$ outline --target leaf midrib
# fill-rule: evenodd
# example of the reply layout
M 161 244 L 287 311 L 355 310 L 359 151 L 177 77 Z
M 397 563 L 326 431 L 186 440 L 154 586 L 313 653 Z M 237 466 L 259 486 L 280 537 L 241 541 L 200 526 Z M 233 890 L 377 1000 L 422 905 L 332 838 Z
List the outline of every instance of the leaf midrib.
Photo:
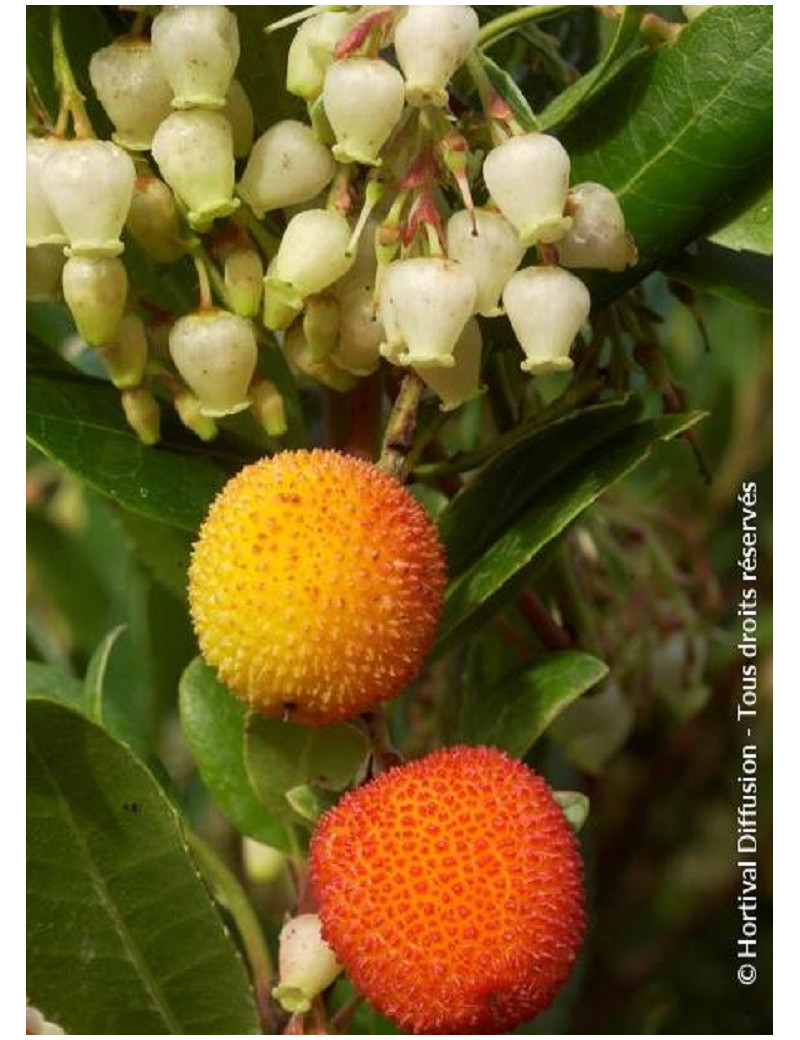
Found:
M 126 955 L 135 968 L 154 1007 L 162 1017 L 172 1034 L 182 1034 L 184 1030 L 181 1022 L 174 1014 L 159 984 L 152 974 L 125 922 L 118 912 L 98 866 L 76 823 L 68 802 L 62 793 L 58 783 L 29 737 L 26 742 L 54 793 L 67 824 L 85 861 L 87 873 L 102 905 L 116 929 Z

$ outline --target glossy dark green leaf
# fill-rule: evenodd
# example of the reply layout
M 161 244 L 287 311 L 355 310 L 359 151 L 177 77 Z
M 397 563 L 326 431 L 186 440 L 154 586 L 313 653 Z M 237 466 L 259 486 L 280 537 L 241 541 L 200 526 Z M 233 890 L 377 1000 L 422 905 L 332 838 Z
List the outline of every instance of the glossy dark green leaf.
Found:
M 525 509 L 540 488 L 582 456 L 626 426 L 631 425 L 641 411 L 641 403 L 632 397 L 575 411 L 543 427 L 523 432 L 480 469 L 442 512 L 438 521 L 439 532 L 447 551 L 450 579 L 455 578 L 474 562 L 516 516 Z
M 134 512 L 192 533 L 198 529 L 212 499 L 232 473 L 255 457 L 239 441 L 234 448 L 226 441 L 210 446 L 202 445 L 178 428 L 177 421 L 164 414 L 163 440 L 156 448 L 143 446 L 124 419 L 117 391 L 110 384 L 68 372 L 62 376 L 47 372 L 35 371 L 29 374 L 27 390 L 27 427 L 29 440 L 44 454 L 65 466 L 96 490 Z
M 28 945 L 27 990 L 30 1001 L 71 1034 L 257 1034 L 260 1028 L 245 968 L 188 853 L 179 817 L 147 770 L 123 745 L 82 716 L 49 700 L 28 701 L 27 743 L 28 751 Z
M 528 102 L 511 76 L 484 53 L 478 53 L 478 60 L 480 65 L 496 92 L 509 107 L 519 125 L 526 131 L 531 131 L 539 129 L 539 123 Z
M 586 456 L 545 484 L 529 502 L 526 510 L 483 554 L 480 559 L 449 586 L 434 655 L 440 654 L 465 638 L 516 591 L 517 583 L 534 560 L 582 511 L 590 505 L 611 485 L 634 469 L 646 458 L 656 443 L 673 438 L 703 417 L 701 412 L 640 422 L 602 443 Z
M 753 252 L 772 257 L 773 251 L 773 190 L 772 185 L 742 213 L 709 236 L 709 240 L 713 243 L 731 250 Z
M 590 800 L 584 793 L 575 791 L 553 791 L 553 797 L 561 807 L 573 832 L 578 833 L 585 823 L 590 811 Z
M 771 257 L 757 253 L 731 250 L 706 241 L 701 241 L 688 250 L 671 259 L 664 267 L 664 273 L 669 277 L 694 288 L 736 303 L 766 311 L 773 310 L 773 263 Z
M 610 44 L 602 58 L 592 69 L 556 97 L 538 117 L 541 130 L 549 131 L 573 117 L 588 103 L 592 96 L 613 80 L 634 58 L 645 50 L 645 44 L 639 34 L 639 27 L 645 10 L 639 5 L 625 5 Z
M 85 684 L 58 667 L 33 661 L 26 661 L 26 697 L 46 697 L 80 711 L 86 711 Z
M 246 91 L 253 107 L 257 129 L 261 132 L 280 119 L 292 117 L 305 120 L 305 106 L 302 100 L 288 93 L 285 88 L 286 60 L 288 49 L 294 34 L 293 26 L 267 35 L 263 29 L 269 23 L 285 17 L 301 8 L 292 6 L 232 5 L 230 9 L 235 13 L 238 20 L 241 51 L 236 74 Z
M 183 602 L 186 597 L 188 568 L 191 554 L 192 537 L 185 532 L 125 509 L 119 509 L 118 516 L 121 525 L 130 539 L 134 556 L 140 561 L 153 578 Z
M 180 683 L 179 702 L 182 727 L 197 767 L 213 799 L 225 815 L 241 833 L 283 851 L 291 851 L 286 829 L 278 815 L 269 813 L 256 795 L 245 767 L 244 744 L 245 710 L 241 703 L 217 680 L 212 670 L 197 657 L 186 669 Z
M 348 723 L 323 726 L 303 726 L 252 713 L 246 718 L 245 761 L 253 785 L 263 803 L 271 811 L 285 814 L 290 807 L 286 797 L 289 792 L 304 785 L 317 785 L 326 790 L 341 791 L 350 783 L 365 760 L 369 751 L 369 741 L 364 730 Z
M 616 275 L 587 276 L 596 306 L 624 291 L 665 258 L 741 210 L 743 200 L 750 201 L 752 186 L 771 170 L 772 140 L 772 7 L 768 5 L 723 5 L 714 7 L 684 29 L 676 43 L 640 57 L 605 89 L 597 92 L 580 115 L 560 135 L 572 158 L 572 182 L 599 181 L 616 192 L 639 251 L 638 267 Z
M 608 672 L 608 667 L 596 658 L 582 652 L 567 651 L 548 655 L 489 690 L 472 690 L 462 701 L 454 743 L 486 744 L 500 748 L 521 759 L 551 723 L 562 711 L 601 680 Z

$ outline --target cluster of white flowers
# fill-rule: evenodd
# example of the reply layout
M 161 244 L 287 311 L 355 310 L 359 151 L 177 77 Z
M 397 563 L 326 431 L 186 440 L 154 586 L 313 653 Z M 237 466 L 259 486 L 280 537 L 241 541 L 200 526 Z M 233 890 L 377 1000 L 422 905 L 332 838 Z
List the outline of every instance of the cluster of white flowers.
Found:
M 521 368 L 533 375 L 570 368 L 569 349 L 589 314 L 590 298 L 583 282 L 564 268 L 600 267 L 619 271 L 636 258 L 616 196 L 600 184 L 569 185 L 570 158 L 554 136 L 522 131 L 502 104 L 484 112 L 493 146 L 484 154 L 470 142 L 449 109 L 450 80 L 476 51 L 479 21 L 471 6 L 420 5 L 310 11 L 296 30 L 288 54 L 286 89 L 306 101 L 311 123 L 282 119 L 253 141 L 253 113 L 235 73 L 240 51 L 236 17 L 224 6 L 166 6 L 153 20 L 149 36 L 124 37 L 92 56 L 91 82 L 115 129 L 112 142 L 45 136 L 27 138 L 29 278 L 33 294 L 50 292 L 66 253 L 60 286 L 83 340 L 98 349 L 112 379 L 123 391 L 128 418 L 144 439 L 157 439 L 157 404 L 143 382 L 149 370 L 147 330 L 131 304 L 120 239 L 123 228 L 158 263 L 171 263 L 186 253 L 192 237 L 207 236 L 222 273 L 213 283 L 225 306 L 213 306 L 207 284 L 197 311 L 174 320 L 169 335 L 169 357 L 178 375 L 164 376 L 181 419 L 202 436 L 214 436 L 216 418 L 251 407 L 272 434 L 286 427 L 276 388 L 256 378 L 258 321 L 277 334 L 291 365 L 299 372 L 336 390 L 346 390 L 387 361 L 416 370 L 449 411 L 480 392 L 482 337 L 476 314 L 488 319 L 506 313 L 525 355 Z M 261 220 L 282 231 L 276 249 L 269 235 L 250 234 Z M 489 198 L 479 207 L 471 201 L 482 176 Z M 537 262 L 520 267 L 532 248 Z M 235 161 L 247 158 L 238 180 Z

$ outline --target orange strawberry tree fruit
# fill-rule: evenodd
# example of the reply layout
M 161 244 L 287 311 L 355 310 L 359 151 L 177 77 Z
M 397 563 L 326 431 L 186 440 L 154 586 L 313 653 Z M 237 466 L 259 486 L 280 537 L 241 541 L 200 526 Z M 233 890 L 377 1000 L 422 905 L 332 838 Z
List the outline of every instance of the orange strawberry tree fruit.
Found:
M 705 652 L 717 609 L 663 517 L 630 473 L 706 463 L 701 418 L 676 374 L 660 327 L 675 298 L 705 331 L 694 293 L 703 288 L 763 304 L 764 285 L 742 259 L 765 260 L 771 162 L 771 7 L 688 8 L 672 22 L 637 7 L 434 5 L 279 8 L 175 5 L 162 7 L 29 7 L 26 162 L 30 597 L 28 689 L 28 1031 L 77 1033 L 507 1033 L 519 1028 L 568 1031 L 595 976 L 604 891 L 593 865 L 608 819 L 590 812 L 589 792 L 604 804 L 604 766 L 659 717 L 683 719 L 702 708 Z

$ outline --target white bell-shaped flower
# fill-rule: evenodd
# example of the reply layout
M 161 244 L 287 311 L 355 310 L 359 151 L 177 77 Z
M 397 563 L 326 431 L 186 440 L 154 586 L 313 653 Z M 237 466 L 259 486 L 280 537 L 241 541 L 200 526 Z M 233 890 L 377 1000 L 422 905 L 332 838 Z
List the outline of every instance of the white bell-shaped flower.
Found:
M 238 193 L 260 219 L 268 211 L 310 201 L 316 197 L 334 177 L 336 166 L 329 149 L 319 142 L 309 126 L 294 120 L 283 120 L 273 126 L 258 138 L 253 147 L 246 168 L 238 186 Z
M 235 158 L 240 159 L 248 156 L 253 144 L 255 124 L 253 110 L 248 96 L 244 88 L 238 79 L 233 79 L 230 86 L 222 113 L 231 125 L 233 137 L 233 148 Z
M 115 127 L 113 138 L 117 143 L 132 151 L 145 151 L 149 149 L 157 126 L 171 113 L 173 92 L 155 57 L 150 41 L 142 37 L 128 37 L 118 40 L 93 54 L 89 67 L 90 80 L 99 100 Z
M 302 914 L 288 921 L 281 930 L 279 941 L 279 984 L 272 990 L 272 995 L 285 1010 L 293 1014 L 302 1014 L 310 1010 L 312 1000 L 325 990 L 337 977 L 342 969 L 331 949 L 322 937 L 321 922 L 317 914 Z
M 355 284 L 346 291 L 338 295 L 340 306 L 339 328 L 336 348 L 331 356 L 332 361 L 342 369 L 359 376 L 366 376 L 377 370 L 381 361 L 380 347 L 385 339 L 384 330 L 376 312 L 373 287 Z
M 534 132 L 507 140 L 490 151 L 484 161 L 483 172 L 486 185 L 493 199 L 504 215 L 518 231 L 521 242 L 525 245 L 556 242 L 569 230 L 572 220 L 563 215 L 569 185 L 570 161 L 567 152 L 556 138 L 543 133 Z
M 98 354 L 111 380 L 118 389 L 132 388 L 140 385 L 144 376 L 148 353 L 148 342 L 144 323 L 134 312 L 123 314 L 113 340 L 99 349 Z
M 320 292 L 341 277 L 353 264 L 354 256 L 347 253 L 351 232 L 350 226 L 344 217 L 336 211 L 319 209 L 303 211 L 292 218 L 284 232 L 275 261 L 274 272 L 268 275 L 266 281 L 282 291 L 288 305 L 300 307 L 307 296 Z
M 337 44 L 347 33 L 354 23 L 354 14 L 340 11 L 323 11 L 305 20 L 298 28 L 289 47 L 286 78 L 286 87 L 289 92 L 313 103 L 322 91 L 327 68 L 334 61 L 334 50 Z
M 233 198 L 235 166 L 231 125 L 221 113 L 196 109 L 172 113 L 159 127 L 153 139 L 152 153 L 163 178 L 187 207 L 189 224 L 199 231 L 207 231 L 216 218 L 230 215 L 239 205 L 238 199 Z
M 61 295 L 61 280 L 65 259 L 63 249 L 60 245 L 45 244 L 26 248 L 26 299 L 30 301 L 43 302 L 51 302 L 59 300 Z
M 503 293 L 503 303 L 515 334 L 526 356 L 521 369 L 534 375 L 569 370 L 574 366 L 568 354 L 576 336 L 589 315 L 591 304 L 589 292 L 580 279 L 558 266 L 525 267 L 511 277 Z
M 165 7 L 153 20 L 151 34 L 155 55 L 175 95 L 171 105 L 176 108 L 202 107 L 208 109 L 223 108 L 240 53 L 238 26 L 235 16 L 224 6 L 210 5 L 175 5 Z
M 263 291 L 263 266 L 260 255 L 256 249 L 244 247 L 231 250 L 224 259 L 223 271 L 228 301 L 234 313 L 245 318 L 255 318 L 259 313 Z
M 406 13 L 397 23 L 394 33 L 394 44 L 398 62 L 406 81 L 406 97 L 410 104 L 417 106 L 432 105 L 443 107 L 448 103 L 447 83 L 475 46 L 479 29 L 478 18 L 473 8 L 466 5 L 409 5 Z
M 336 137 L 333 154 L 340 161 L 376 165 L 380 162 L 378 154 L 397 124 L 403 111 L 405 86 L 401 74 L 384 60 L 354 57 L 335 62 L 328 68 L 324 83 L 323 96 L 325 112 Z
M 475 311 L 478 287 L 468 268 L 454 260 L 429 257 L 398 260 L 388 265 L 380 285 L 378 313 L 387 335 L 380 353 L 394 363 L 420 368 L 431 367 L 454 367 L 453 350 L 469 318 Z
M 572 268 L 599 268 L 618 272 L 636 261 L 636 249 L 631 237 L 626 233 L 625 219 L 615 194 L 605 186 L 597 183 L 589 182 L 572 187 L 568 197 L 567 207 L 574 224 L 557 246 L 559 264 Z
M 478 322 L 474 317 L 469 319 L 453 351 L 455 365 L 451 368 L 436 368 L 428 367 L 419 369 L 418 373 L 429 388 L 433 390 L 440 398 L 440 411 L 447 412 L 454 410 L 464 403 L 483 393 L 480 381 L 482 350 L 482 336 Z
M 179 216 L 173 192 L 165 182 L 155 177 L 137 177 L 131 203 L 126 222 L 126 227 L 137 244 L 153 259 L 161 263 L 171 263 L 184 254 L 186 248 L 181 236 Z
M 500 214 L 484 209 L 475 209 L 474 214 L 474 226 L 470 213 L 465 210 L 458 211 L 451 216 L 447 224 L 446 232 L 448 256 L 461 263 L 472 273 L 478 287 L 477 312 L 490 318 L 501 313 L 498 303 L 504 285 L 522 261 L 525 251 L 513 226 Z
M 69 254 L 96 257 L 116 256 L 124 250 L 120 235 L 130 206 L 135 180 L 135 168 L 131 159 L 123 149 L 111 142 L 90 139 L 64 142 L 51 156 L 41 169 L 41 187 L 69 241 Z
M 124 312 L 128 289 L 128 280 L 124 265 L 118 258 L 92 258 L 80 256 L 71 256 L 64 266 L 62 274 L 62 287 L 65 300 L 75 322 L 79 335 L 89 346 L 100 347 L 113 340 Z
M 232 414 L 245 410 L 250 404 L 248 390 L 257 362 L 257 346 L 253 326 L 248 320 L 221 309 L 211 308 L 183 316 L 172 326 L 169 338 L 169 351 L 178 372 L 199 400 L 202 414 L 214 418 Z
M 338 392 L 349 392 L 357 382 L 356 377 L 335 365 L 329 357 L 322 359 L 315 358 L 305 334 L 302 319 L 298 318 L 287 330 L 284 337 L 284 352 L 289 363 L 294 370 L 314 381 Z
M 36 138 L 29 135 L 26 139 L 26 246 L 31 247 L 46 245 L 62 245 L 67 243 L 68 239 L 42 187 L 41 178 L 44 167 L 53 155 L 64 146 L 65 142 L 55 138 Z

